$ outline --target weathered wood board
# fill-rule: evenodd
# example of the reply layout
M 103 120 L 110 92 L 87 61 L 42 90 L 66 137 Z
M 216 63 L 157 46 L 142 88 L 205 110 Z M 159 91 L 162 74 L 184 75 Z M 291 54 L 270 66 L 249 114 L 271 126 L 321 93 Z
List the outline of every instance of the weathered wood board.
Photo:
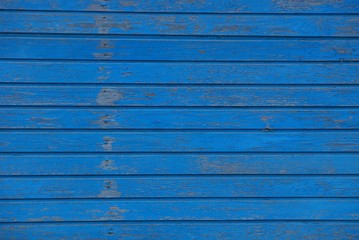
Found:
M 0 7 L 0 240 L 98 240 L 182 239 L 247 240 L 296 239 L 323 240 L 359 239 L 359 2 L 355 0 L 237 0 L 180 0 L 176 1 L 160 0 L 73 0 L 2 0 Z

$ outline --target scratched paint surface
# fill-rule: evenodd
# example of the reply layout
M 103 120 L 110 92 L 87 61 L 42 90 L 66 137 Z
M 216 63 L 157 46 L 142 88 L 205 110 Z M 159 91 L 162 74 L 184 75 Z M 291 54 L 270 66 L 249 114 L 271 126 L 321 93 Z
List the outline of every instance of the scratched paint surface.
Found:
M 205 0 L 194 1 L 140 0 L 90 0 L 86 1 L 44 0 L 3 0 L 0 4 L 0 240 L 75 239 L 79 240 L 156 239 L 216 239 L 220 240 L 255 239 L 359 239 L 359 2 L 355 0 L 261 0 L 257 1 Z

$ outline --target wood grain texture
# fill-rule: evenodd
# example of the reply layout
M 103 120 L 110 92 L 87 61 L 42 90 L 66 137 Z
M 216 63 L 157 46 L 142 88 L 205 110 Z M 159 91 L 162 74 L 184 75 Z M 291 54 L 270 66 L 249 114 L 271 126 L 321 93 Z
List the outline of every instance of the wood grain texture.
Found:
M 73 1 L 69 2 L 65 0 L 3 0 L 0 4 L 0 9 L 21 10 L 25 9 L 28 10 L 85 11 L 105 11 L 128 12 L 201 12 L 224 13 L 359 13 L 359 8 L 356 0 L 343 0 L 339 1 L 333 0 L 294 0 L 290 1 L 278 0 L 256 0 L 258 1 L 244 0 L 234 1 L 228 0 L 206 1 L 194 1 L 182 0 L 170 2 L 163 0 L 159 0 L 154 2 L 146 0 L 121 0 L 117 1 L 99 0 Z
M 89 239 L 198 239 L 230 240 L 247 239 L 321 239 L 330 240 L 359 238 L 359 63 L 359 5 L 356 0 L 237 0 L 200 1 L 186 0 L 171 1 L 165 0 L 91 0 L 85 1 L 45 0 L 2 0 L 0 6 L 0 240 Z
M 359 106 L 359 86 L 317 86 L 313 87 L 281 86 L 186 86 L 123 86 L 119 87 L 111 86 L 64 86 L 40 85 L 36 86 L 32 85 L 5 85 L 0 87 L 0 105 L 5 106 L 196 106 L 200 107 L 211 106 L 234 106 L 238 107 L 259 106 L 286 106 L 299 107 L 304 106 L 329 107 L 327 106 L 335 107 L 339 106 L 355 107 Z
M 20 108 L 14 109 L 4 108 L 0 110 L 0 128 L 9 129 L 262 129 L 266 130 L 285 129 L 359 129 L 359 112 L 357 108 L 317 109 L 255 109 L 227 108 L 152 108 L 148 109 L 140 108 L 119 108 L 115 109 L 109 108 L 93 108 L 83 109 L 63 108 L 59 109 L 55 108 Z
M 236 153 L 226 154 L 151 154 L 138 154 L 134 153 L 126 154 L 93 154 L 89 153 L 85 154 L 27 154 L 4 154 L 0 155 L 0 175 L 5 176 L 41 175 L 45 176 L 70 175 L 106 175 L 110 176 L 117 175 L 169 175 L 183 174 L 195 176 L 198 174 L 219 174 L 223 175 L 230 174 L 264 174 L 268 175 L 272 174 L 289 175 L 293 174 L 300 175 L 316 175 L 357 174 L 359 171 L 359 155 L 346 153 L 312 153 L 264 154 L 254 153 L 240 154 Z
M 109 62 L 100 61 L 96 62 L 72 61 L 20 61 L 0 61 L 0 74 L 1 82 L 6 83 L 100 83 L 123 84 L 235 84 L 351 84 L 359 84 L 359 64 L 355 63 L 238 63 L 221 63 L 213 62 L 209 63 L 197 62 Z
M 235 176 L 213 176 L 209 177 L 197 176 L 191 177 L 188 176 L 184 177 L 81 177 L 28 177 L 1 179 L 0 184 L 1 199 L 49 199 L 54 198 L 61 199 L 84 198 L 166 198 L 186 198 L 190 197 L 203 198 L 213 198 L 224 197 L 228 198 L 241 197 L 290 197 L 294 196 L 299 197 L 359 197 L 359 177 L 347 177 L 323 176 L 319 177 L 315 176 L 306 177 L 291 176 L 287 177 L 281 176 L 243 176 L 239 177 Z
M 290 239 L 327 240 L 349 240 L 358 238 L 359 223 L 353 221 L 349 222 L 288 222 L 284 221 L 258 222 L 194 222 L 178 222 L 144 223 L 139 222 L 131 223 L 116 222 L 114 223 L 47 223 L 22 224 L 16 223 L 0 224 L 0 231 L 10 240 L 46 240 L 50 235 L 52 240 L 75 239 L 100 239 L 109 240 L 122 239 L 137 240 L 150 239 L 169 240 L 167 239 L 181 240 L 185 239 L 192 240 L 224 239 L 227 240 L 243 239 L 254 240 Z
M 1 25 L 0 32 L 5 33 L 55 33 L 78 34 L 124 34 L 147 35 L 185 35 L 242 36 L 289 36 L 326 37 L 330 36 L 341 37 L 359 37 L 359 17 L 354 15 L 335 16 L 325 15 L 314 16 L 310 15 L 232 15 L 206 14 L 164 14 L 142 13 L 133 14 L 121 13 L 84 13 L 24 12 L 12 12 L 2 12 L 0 16 Z
M 359 131 L 353 131 L 263 131 L 186 131 L 182 130 L 178 131 L 115 131 L 110 131 L 6 131 L 0 131 L 0 151 L 3 152 L 251 152 L 359 152 Z
M 139 221 L 158 220 L 162 221 L 175 220 L 309 220 L 358 220 L 359 206 L 358 208 L 359 200 L 355 199 L 327 199 L 310 198 L 306 199 L 247 199 L 205 200 L 201 199 L 173 200 L 71 200 L 39 200 L 35 201 L 17 200 L 2 200 L 0 207 L 1 212 L 0 221 L 5 222 L 44 222 L 53 221 L 57 222 L 70 221 Z
M 49 35 L 45 36 L 22 36 L 3 35 L 0 39 L 0 58 L 5 59 L 55 59 L 78 60 L 141 60 L 174 61 L 178 60 L 183 61 L 355 61 L 359 59 L 359 40 L 355 38 L 331 39 L 274 39 L 228 38 L 224 39 L 212 38 L 194 38 L 168 37 L 164 38 L 152 37 L 131 37 L 127 38 L 123 37 L 101 37 L 61 36 L 63 37 Z

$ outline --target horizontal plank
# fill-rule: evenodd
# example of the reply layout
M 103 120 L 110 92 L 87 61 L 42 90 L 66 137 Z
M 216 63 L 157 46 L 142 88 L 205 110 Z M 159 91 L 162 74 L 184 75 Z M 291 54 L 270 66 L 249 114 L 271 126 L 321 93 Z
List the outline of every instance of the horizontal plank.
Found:
M 291 174 L 297 174 L 301 175 L 312 174 L 359 174 L 359 154 L 322 154 L 317 153 L 307 154 L 300 153 L 282 154 L 256 154 L 252 153 L 250 154 L 135 154 L 100 154 L 98 155 L 90 154 L 15 154 L 0 155 L 0 175 L 5 176 L 38 175 L 124 175 L 149 175 L 158 174 L 162 175 L 179 174 L 185 174 L 189 175 L 200 174 L 280 174 L 284 175 Z
M 0 30 L 1 33 L 55 33 L 78 34 L 125 34 L 148 35 L 202 35 L 247 36 L 302 36 L 321 37 L 326 36 L 345 37 L 352 37 L 359 36 L 359 17 L 351 15 L 341 16 L 319 15 L 320 16 L 304 15 L 231 15 L 205 14 L 164 14 L 142 13 L 129 14 L 127 13 L 85 13 L 21 12 L 12 12 L 2 12 L 0 16 L 1 25 Z
M 98 0 L 77 1 L 55 0 L 29 1 L 19 0 L 4 0 L 0 2 L 0 9 L 21 10 L 39 10 L 72 11 L 107 11 L 130 12 L 205 12 L 228 13 L 359 13 L 359 8 L 355 0 L 330 1 L 320 0 L 285 1 L 279 0 L 272 1 L 266 0 L 259 0 L 255 1 L 247 0 L 234 1 L 228 0 L 206 1 L 191 1 L 185 0 L 175 1 L 170 3 L 165 0 L 154 1 L 138 0 L 122 0 L 118 1 Z
M 134 201 L 106 200 L 53 200 L 31 201 L 7 200 L 1 201 L 0 209 L 2 213 L 0 217 L 0 222 L 41 222 L 54 221 L 58 222 L 67 221 L 129 221 L 160 220 L 164 221 L 169 220 L 358 220 L 359 210 L 359 199 L 320 199 L 316 198 L 314 199 L 267 199 L 227 200 L 141 200 Z
M 59 198 L 63 199 L 80 198 L 177 198 L 196 197 L 200 198 L 237 197 L 359 197 L 359 177 L 353 177 L 313 176 L 307 177 L 303 176 L 299 177 L 295 176 L 286 177 L 282 176 L 262 177 L 257 176 L 205 177 L 201 176 L 191 177 L 138 177 L 134 178 L 118 177 L 93 177 L 89 178 L 79 177 L 36 177 L 6 178 L 0 180 L 0 185 L 1 199 L 44 199 Z
M 170 239 L 179 240 L 205 240 L 209 239 L 220 240 L 224 239 L 229 240 L 246 239 L 250 240 L 295 239 L 320 240 L 348 240 L 358 238 L 359 223 L 353 222 L 281 222 L 228 222 L 224 223 L 218 222 L 180 222 L 145 223 L 135 222 L 137 223 L 67 223 L 41 223 L 25 224 L 15 223 L 0 224 L 0 230 L 5 239 L 14 240 L 42 240 L 47 239 L 50 235 L 52 240 L 75 239 L 101 239 L 105 240 L 122 239 L 134 240 L 153 239 L 166 240 Z
M 281 63 L 209 63 L 197 62 L 193 63 L 181 62 L 105 62 L 69 62 L 23 61 L 0 61 L 0 78 L 2 82 L 7 83 L 101 83 L 132 84 L 136 83 L 145 84 L 359 84 L 359 64 L 343 63 L 307 63 L 303 64 Z
M 250 109 L 206 108 L 197 109 L 189 108 L 185 109 L 177 108 L 154 108 L 146 109 L 142 108 L 110 109 L 99 108 L 83 109 L 63 108 L 59 109 L 23 108 L 11 109 L 5 108 L 0 110 L 0 128 L 9 129 L 124 129 L 264 129 L 268 130 L 272 129 L 359 129 L 359 110 L 354 108 L 342 109 Z
M 47 36 L 17 37 L 10 35 L 3 35 L 0 39 L 0 58 L 5 59 L 59 59 L 82 60 L 157 60 L 162 61 L 169 60 L 174 61 L 178 60 L 183 61 L 350 61 L 359 59 L 359 39 L 350 38 L 344 39 L 270 39 L 255 39 L 241 38 L 233 39 L 229 38 L 225 39 L 166 37 L 168 38 L 144 37 L 140 38 L 108 37 L 83 37 L 65 36 L 61 37 Z
M 273 132 L 253 131 L 166 131 L 113 131 L 67 131 L 63 132 L 59 131 L 0 131 L 0 151 L 3 152 L 250 152 L 338 152 L 346 152 L 350 151 L 355 152 L 359 152 L 359 131 L 277 131 Z
M 123 86 L 117 87 L 109 86 L 61 86 L 41 85 L 37 86 L 13 85 L 5 85 L 0 87 L 0 105 L 7 106 L 121 106 L 293 106 L 297 107 L 306 106 L 328 107 L 329 106 L 359 106 L 359 86 L 299 86 L 282 87 L 266 86 L 174 86 Z

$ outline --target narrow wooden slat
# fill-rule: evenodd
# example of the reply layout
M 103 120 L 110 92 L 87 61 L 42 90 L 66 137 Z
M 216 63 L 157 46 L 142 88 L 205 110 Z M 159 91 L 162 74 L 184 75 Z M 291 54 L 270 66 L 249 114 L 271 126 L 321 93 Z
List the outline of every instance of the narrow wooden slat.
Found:
M 240 0 L 234 1 L 228 0 L 206 1 L 192 1 L 184 0 L 174 1 L 170 3 L 165 0 L 161 0 L 154 2 L 146 0 L 121 0 L 117 1 L 101 0 L 74 1 L 58 0 L 35 0 L 31 1 L 27 0 L 4 0 L 0 2 L 0 9 L 23 10 L 33 10 L 78 11 L 92 11 L 145 12 L 204 12 L 227 13 L 359 13 L 359 8 L 356 0 L 344 0 L 338 1 L 316 0 L 289 1 L 277 0 L 273 1 L 267 0 L 259 0 L 255 1 L 247 0 Z
M 330 36 L 334 36 L 338 37 L 342 36 L 351 37 L 359 36 L 359 17 L 351 15 L 343 16 L 332 16 L 326 15 L 322 16 L 294 15 L 238 15 L 202 14 L 157 14 L 149 13 L 145 14 L 93 13 L 60 13 L 38 12 L 12 12 L 2 12 L 0 16 L 0 32 L 7 33 L 59 33 L 82 34 L 131 34 L 164 35 L 215 35 L 238 36 L 310 36 L 315 37 Z
M 69 132 L 49 131 L 4 131 L 0 132 L 0 151 L 3 152 L 250 152 L 332 152 L 346 152 L 350 151 L 355 152 L 359 151 L 359 131 L 280 131 L 269 132 L 257 131 L 141 131 L 111 131 L 82 131 L 78 132 L 74 131 Z
M 89 178 L 73 177 L 45 177 L 8 178 L 0 180 L 0 185 L 1 199 L 14 199 L 59 198 L 63 199 L 80 198 L 179 198 L 196 197 L 200 198 L 233 197 L 359 197 L 359 177 L 345 177 L 321 176 L 301 177 L 293 176 L 289 177 L 277 176 L 270 177 L 250 176 L 203 177 L 203 176 L 190 177 L 139 177 L 135 178 L 115 177 L 93 177 Z
M 0 40 L 0 58 L 7 59 L 56 59 L 79 60 L 158 60 L 162 61 L 166 60 L 211 61 L 344 61 L 359 60 L 359 40 L 354 38 L 340 39 L 258 39 L 238 38 L 240 39 L 224 39 L 182 38 L 178 37 L 174 38 L 158 38 L 154 37 L 138 38 L 134 38 L 64 37 L 45 36 L 29 37 L 12 37 L 8 35 L 4 35 Z
M 101 83 L 132 84 L 136 83 L 143 84 L 359 84 L 359 64 L 349 63 L 304 63 L 306 64 L 290 63 L 206 63 L 198 62 L 194 63 L 180 62 L 104 62 L 69 62 L 53 61 L 49 62 L 43 61 L 0 61 L 0 76 L 1 82 L 8 83 Z
M 359 86 L 332 86 L 300 87 L 292 86 L 288 87 L 270 86 L 251 87 L 231 86 L 200 86 L 151 86 L 147 87 L 133 86 L 113 87 L 109 86 L 53 86 L 49 85 L 45 86 L 23 86 L 16 85 L 12 86 L 1 86 L 0 91 L 0 105 L 23 106 L 247 106 L 294 106 L 298 107 L 305 106 L 315 106 L 319 107 L 338 106 L 359 106 Z
M 185 239 L 190 240 L 227 239 L 225 240 L 246 239 L 250 240 L 295 239 L 320 240 L 348 240 L 358 238 L 359 223 L 353 222 L 285 222 L 281 221 L 275 222 L 228 222 L 224 223 L 220 222 L 182 222 L 168 223 L 164 222 L 160 223 L 123 223 L 119 222 L 115 223 L 61 223 L 51 224 L 47 223 L 21 224 L 0 224 L 0 230 L 5 238 L 11 240 L 23 239 L 21 240 L 46 239 L 50 236 L 52 240 L 75 239 L 98 239 L 109 240 L 118 239 L 139 240 L 148 239 L 169 240 L 167 239 L 181 240 Z
M 134 201 L 104 200 L 76 200 L 18 201 L 1 201 L 0 209 L 2 213 L 0 217 L 0 222 L 39 222 L 54 221 L 58 222 L 67 221 L 98 221 L 159 220 L 163 221 L 170 220 L 309 220 L 358 220 L 359 207 L 358 209 L 359 200 L 355 199 L 315 199 L 263 199 L 233 200 L 141 200 Z
M 284 175 L 291 174 L 297 174 L 301 175 L 312 174 L 359 174 L 359 154 L 343 154 L 339 153 L 333 154 L 321 154 L 317 153 L 307 154 L 302 153 L 278 154 L 178 154 L 134 154 L 102 154 L 98 155 L 90 154 L 15 154 L 0 155 L 0 175 L 4 176 L 39 175 L 101 175 L 149 175 L 158 174 L 162 175 L 179 174 L 195 175 L 198 174 L 280 174 Z
M 11 109 L 0 109 L 0 128 L 9 129 L 82 129 L 263 129 L 267 130 L 282 129 L 359 129 L 359 110 L 354 108 L 344 109 L 243 109 L 209 108 L 205 109 L 157 108 L 145 109 L 141 108 L 125 109 L 80 109 L 64 108 L 58 109 L 54 108 L 48 109 L 35 108 Z

